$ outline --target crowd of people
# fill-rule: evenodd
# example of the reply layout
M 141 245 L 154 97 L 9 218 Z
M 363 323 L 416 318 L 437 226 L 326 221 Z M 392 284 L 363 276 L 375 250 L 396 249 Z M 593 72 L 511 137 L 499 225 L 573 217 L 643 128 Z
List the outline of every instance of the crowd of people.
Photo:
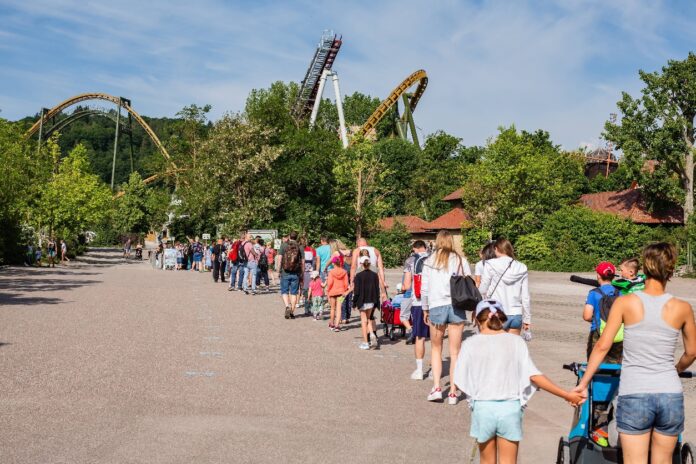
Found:
M 526 343 L 531 340 L 532 310 L 527 267 L 516 258 L 512 243 L 504 238 L 484 244 L 472 269 L 467 257 L 457 251 L 450 232 L 438 232 L 434 245 L 414 240 L 392 303 L 399 306 L 401 324 L 406 328 L 406 343 L 414 347 L 415 369 L 409 378 L 420 381 L 431 379 L 427 401 L 444 401 L 443 389 L 447 387 L 447 403 L 454 406 L 464 397 L 472 408 L 471 435 L 478 442 L 482 463 L 516 462 L 524 409 L 534 391 L 543 389 L 577 407 L 586 400 L 589 383 L 601 362 L 623 362 L 616 420 L 623 447 L 624 462 L 644 462 L 649 450 L 653 462 L 672 462 L 658 458 L 668 456 L 683 428 L 683 397 L 677 373 L 689 367 L 696 357 L 696 327 L 691 305 L 664 292 L 677 264 L 675 247 L 664 243 L 647 246 L 641 260 L 631 257 L 620 264 L 620 276 L 612 263 L 602 262 L 596 266 L 596 287 L 589 292 L 581 318 L 590 323 L 587 347 L 588 365 L 578 387 L 571 391 L 562 390 L 536 368 Z M 361 237 L 353 250 L 338 240 L 323 236 L 317 246 L 293 232 L 282 238 L 277 250 L 260 237 L 244 234 L 235 240 L 222 237 L 213 244 L 202 245 L 198 238 L 175 244 L 177 260 L 176 269 L 210 270 L 214 282 L 228 282 L 228 291 L 241 291 L 250 296 L 277 286 L 283 302 L 285 319 L 295 319 L 297 314 L 328 323 L 329 330 L 339 333 L 346 329 L 354 310 L 358 310 L 362 340 L 359 350 L 380 349 L 376 314 L 389 298 L 382 253 Z M 454 301 L 452 281 L 463 276 L 479 291 L 478 303 L 468 311 Z M 443 347 L 446 338 L 449 350 L 449 386 L 443 383 Z M 673 358 L 679 333 L 683 335 L 685 352 L 675 367 Z M 630 409 L 646 411 L 640 418 L 626 412 Z M 428 344 L 430 348 L 430 370 L 424 364 Z M 473 326 L 475 334 L 464 333 L 467 325 Z

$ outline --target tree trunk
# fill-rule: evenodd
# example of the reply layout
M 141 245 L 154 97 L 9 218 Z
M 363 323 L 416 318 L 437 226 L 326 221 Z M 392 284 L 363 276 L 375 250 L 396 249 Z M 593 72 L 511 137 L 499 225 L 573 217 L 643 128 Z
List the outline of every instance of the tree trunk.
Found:
M 685 169 L 686 173 L 685 180 L 685 191 L 684 214 L 684 223 L 687 224 L 690 217 L 694 211 L 694 150 L 692 146 L 688 150 L 685 157 Z

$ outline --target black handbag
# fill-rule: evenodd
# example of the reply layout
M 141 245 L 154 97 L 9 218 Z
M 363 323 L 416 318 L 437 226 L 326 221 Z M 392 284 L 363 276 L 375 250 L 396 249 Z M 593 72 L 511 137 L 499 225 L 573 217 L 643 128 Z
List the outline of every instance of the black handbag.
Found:
M 482 301 L 482 297 L 473 279 L 469 276 L 463 275 L 463 270 L 461 258 L 460 258 L 458 274 L 450 277 L 450 294 L 453 308 L 459 310 L 474 311 L 478 303 Z

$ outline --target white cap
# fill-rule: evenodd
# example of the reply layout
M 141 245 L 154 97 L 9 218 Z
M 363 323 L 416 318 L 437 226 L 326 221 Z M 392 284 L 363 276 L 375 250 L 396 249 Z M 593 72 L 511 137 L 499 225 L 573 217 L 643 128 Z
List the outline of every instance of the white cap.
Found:
M 359 259 L 359 264 L 363 264 L 367 262 L 370 262 L 370 257 L 368 256 L 361 256 Z

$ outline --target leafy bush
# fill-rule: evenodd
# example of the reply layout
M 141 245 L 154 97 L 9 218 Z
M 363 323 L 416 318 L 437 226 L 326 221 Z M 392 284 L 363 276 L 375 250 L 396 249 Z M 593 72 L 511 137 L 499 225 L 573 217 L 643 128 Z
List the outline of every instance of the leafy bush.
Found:
M 380 250 L 385 267 L 396 267 L 401 266 L 411 253 L 411 235 L 403 224 L 398 222 L 389 230 L 378 230 L 370 236 L 370 244 Z
M 634 224 L 630 221 L 611 214 L 596 212 L 581 206 L 567 206 L 548 216 L 541 233 L 527 235 L 522 244 L 520 252 L 528 255 L 532 268 L 554 271 L 589 271 L 601 260 L 618 262 L 625 258 L 639 255 L 643 246 L 653 238 L 654 232 L 649 227 Z M 542 257 L 544 246 L 549 250 L 546 259 Z M 543 236 L 543 245 L 539 242 Z
M 538 232 L 519 237 L 516 242 L 515 251 L 518 259 L 526 263 L 538 263 L 546 261 L 551 256 L 552 250 L 548 245 L 542 232 Z
M 470 262 L 474 263 L 479 260 L 479 252 L 490 239 L 490 231 L 483 229 L 473 227 L 475 228 L 464 228 L 462 231 L 462 248 L 465 255 Z

